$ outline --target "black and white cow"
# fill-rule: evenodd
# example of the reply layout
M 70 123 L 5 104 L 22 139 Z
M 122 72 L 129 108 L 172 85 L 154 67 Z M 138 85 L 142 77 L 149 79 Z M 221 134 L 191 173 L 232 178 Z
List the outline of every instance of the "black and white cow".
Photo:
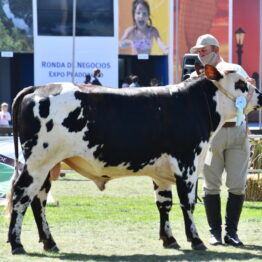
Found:
M 109 180 L 126 176 L 148 176 L 153 179 L 157 205 L 160 215 L 160 237 L 165 248 L 180 248 L 172 233 L 169 222 L 169 215 L 172 205 L 172 184 L 176 184 L 184 218 L 186 235 L 193 249 L 200 250 L 206 249 L 197 232 L 193 219 L 196 183 L 211 138 L 227 119 L 232 118 L 235 114 L 234 98 L 238 96 L 248 96 L 247 112 L 262 107 L 262 94 L 235 72 L 218 72 L 214 67 L 206 65 L 205 70 L 206 77 L 195 80 L 186 81 L 180 84 L 165 87 L 116 89 L 103 87 L 81 86 L 70 83 L 58 83 L 26 88 L 19 93 L 13 102 L 13 127 L 16 159 L 18 155 L 18 136 L 21 143 L 26 165 L 20 175 L 16 171 L 10 191 L 9 204 L 11 217 L 8 238 L 13 254 L 26 253 L 20 241 L 22 219 L 30 203 L 38 227 L 40 239 L 44 245 L 44 249 L 50 251 L 59 251 L 52 237 L 45 215 L 46 196 L 51 186 L 49 178 L 51 169 L 62 160 L 79 173 L 95 182 L 101 191 Z

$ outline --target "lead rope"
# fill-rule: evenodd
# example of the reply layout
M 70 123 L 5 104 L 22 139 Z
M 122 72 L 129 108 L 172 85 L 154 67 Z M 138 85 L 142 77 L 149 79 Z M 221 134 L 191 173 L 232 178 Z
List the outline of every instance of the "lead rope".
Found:
M 246 134 L 247 136 L 248 129 L 248 125 L 247 112 L 247 108 L 248 104 L 250 101 L 252 96 L 255 89 L 252 85 L 251 85 L 248 90 L 248 93 L 246 99 L 246 105 L 244 109 L 244 113 L 246 122 Z M 235 97 L 221 86 L 220 83 L 213 81 L 212 81 L 219 90 L 227 97 L 234 102 L 235 102 Z
M 248 136 L 249 131 L 248 127 L 248 123 L 247 110 L 247 106 L 250 101 L 255 89 L 256 88 L 253 88 L 251 89 L 252 86 L 250 87 L 249 88 L 248 94 L 246 99 L 247 101 L 246 107 L 245 107 L 244 111 L 246 122 L 246 136 Z
M 211 131 L 213 131 L 213 125 L 211 113 L 210 108 L 208 101 L 207 96 L 205 92 L 202 87 L 201 85 L 202 92 L 204 93 L 205 100 L 207 105 L 209 117 L 210 123 Z

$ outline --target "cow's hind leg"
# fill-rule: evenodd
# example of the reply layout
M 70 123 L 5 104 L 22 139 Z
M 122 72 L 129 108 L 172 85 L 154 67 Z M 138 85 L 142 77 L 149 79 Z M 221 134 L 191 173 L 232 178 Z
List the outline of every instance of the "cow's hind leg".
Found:
M 181 208 L 183 213 L 185 225 L 185 228 L 187 239 L 190 243 L 191 241 L 192 248 L 196 250 L 203 250 L 207 249 L 199 237 L 197 231 L 193 218 L 193 214 L 195 203 L 195 193 L 197 176 L 194 177 L 194 173 L 192 176 L 191 174 L 191 179 L 184 179 L 184 178 L 180 176 L 176 176 L 176 178 L 177 192 L 180 200 Z
M 48 176 L 39 192 L 37 196 L 35 196 L 31 204 L 34 216 L 37 226 L 39 234 L 39 242 L 43 242 L 45 251 L 58 252 L 59 250 L 56 245 L 55 241 L 54 241 L 49 228 L 46 218 L 45 210 L 48 192 L 49 192 L 51 187 L 51 183 L 49 179 L 51 175 L 48 175 Z
M 180 247 L 177 242 L 175 238 L 173 236 L 171 228 L 169 221 L 169 213 L 172 207 L 172 192 L 171 185 L 160 186 L 154 181 L 153 180 L 154 185 L 154 189 L 156 198 L 156 204 L 158 208 L 160 216 L 160 237 L 163 241 L 163 246 L 166 248 L 170 248 L 179 249 Z
M 25 166 L 21 174 L 18 178 L 13 187 L 12 202 L 12 210 L 10 222 L 9 227 L 8 237 L 8 241 L 11 244 L 12 254 L 22 254 L 26 253 L 20 241 L 22 223 L 24 215 L 30 203 L 34 197 L 39 191 L 45 180 L 45 176 L 41 177 L 41 175 L 31 175 L 28 171 L 27 166 Z M 49 172 L 47 170 L 46 174 Z

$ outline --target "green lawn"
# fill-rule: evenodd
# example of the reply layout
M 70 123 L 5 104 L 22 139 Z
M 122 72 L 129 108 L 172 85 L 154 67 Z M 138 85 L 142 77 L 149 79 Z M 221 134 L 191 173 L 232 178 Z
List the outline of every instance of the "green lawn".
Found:
M 65 178 L 60 179 L 53 183 L 52 194 L 55 200 L 60 202 L 58 207 L 54 204 L 48 204 L 47 211 L 47 217 L 55 240 L 61 252 L 57 254 L 42 252 L 42 244 L 38 242 L 38 235 L 30 208 L 27 212 L 23 223 L 22 236 L 22 242 L 29 255 L 11 256 L 10 247 L 6 240 L 8 223 L 4 218 L 4 208 L 0 207 L 1 216 L 0 221 L 0 261 L 113 261 L 240 261 L 262 261 L 262 202 L 245 202 L 239 229 L 241 240 L 247 245 L 243 248 L 237 248 L 226 246 L 215 247 L 208 245 L 209 234 L 203 204 L 197 204 L 195 214 L 195 220 L 200 236 L 208 247 L 208 251 L 192 251 L 184 233 L 184 224 L 176 193 L 175 186 L 173 192 L 174 205 L 171 214 L 171 223 L 175 237 L 181 246 L 181 250 L 171 250 L 162 248 L 162 241 L 158 240 L 159 223 L 158 212 L 154 202 L 153 184 L 149 178 L 127 178 L 115 180 L 106 184 L 106 190 L 102 192 L 97 189 L 94 183 L 76 174 L 67 174 Z M 226 191 L 223 187 L 222 198 L 223 210 L 226 202 Z M 199 193 L 201 197 L 201 181 L 200 179 Z

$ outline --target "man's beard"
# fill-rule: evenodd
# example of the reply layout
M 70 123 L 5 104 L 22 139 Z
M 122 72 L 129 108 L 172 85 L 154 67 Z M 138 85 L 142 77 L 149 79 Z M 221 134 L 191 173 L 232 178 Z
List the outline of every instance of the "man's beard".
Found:
M 216 66 L 217 62 L 217 54 L 215 52 L 211 52 L 210 54 L 200 57 L 198 54 L 198 57 L 199 59 L 203 65 L 209 64 L 210 65 Z

